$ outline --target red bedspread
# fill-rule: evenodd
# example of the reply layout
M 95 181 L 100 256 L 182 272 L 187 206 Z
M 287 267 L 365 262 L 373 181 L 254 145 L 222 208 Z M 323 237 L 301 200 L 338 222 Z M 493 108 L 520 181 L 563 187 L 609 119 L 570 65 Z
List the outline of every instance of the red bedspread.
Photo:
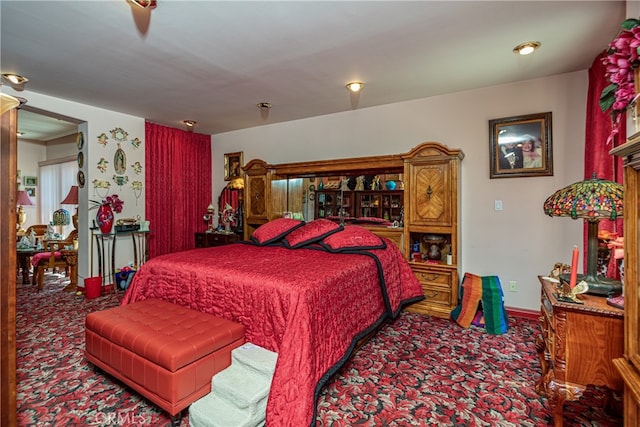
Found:
M 158 298 L 241 323 L 246 326 L 246 340 L 279 353 L 267 408 L 267 426 L 298 426 L 314 424 L 315 403 L 319 390 L 329 376 L 345 362 L 356 341 L 389 316 L 395 317 L 404 303 L 421 299 L 422 293 L 420 285 L 398 249 L 392 242 L 386 240 L 387 248 L 366 251 L 378 259 L 384 277 L 381 284 L 376 258 L 360 254 L 340 254 L 307 248 L 293 249 L 240 243 L 219 247 L 192 250 L 161 256 L 150 260 L 141 267 L 124 297 L 123 304 L 151 298 Z

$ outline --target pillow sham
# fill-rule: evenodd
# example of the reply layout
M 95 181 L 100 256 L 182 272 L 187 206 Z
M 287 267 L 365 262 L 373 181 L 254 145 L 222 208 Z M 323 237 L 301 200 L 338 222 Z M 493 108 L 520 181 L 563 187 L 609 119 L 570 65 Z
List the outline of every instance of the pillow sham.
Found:
M 317 242 L 334 233 L 343 229 L 343 227 L 332 221 L 320 218 L 310 222 L 301 227 L 297 228 L 287 235 L 283 240 L 284 246 L 291 248 L 298 248 L 313 243 Z
M 348 250 L 358 250 L 383 249 L 387 247 L 386 242 L 378 236 L 370 231 L 362 227 L 354 225 L 349 225 L 342 230 L 324 238 L 320 245 L 332 252 L 340 252 Z
M 289 233 L 297 228 L 302 227 L 305 223 L 304 221 L 296 220 L 289 218 L 278 218 L 262 225 L 253 232 L 250 238 L 253 242 L 261 245 L 265 245 L 273 243 L 281 239 Z

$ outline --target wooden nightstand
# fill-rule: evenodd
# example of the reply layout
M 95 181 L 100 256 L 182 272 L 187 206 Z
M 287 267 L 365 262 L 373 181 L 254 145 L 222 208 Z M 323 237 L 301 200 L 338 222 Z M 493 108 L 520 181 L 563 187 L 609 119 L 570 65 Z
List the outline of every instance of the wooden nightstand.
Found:
M 225 245 L 239 241 L 239 238 L 237 234 L 212 233 L 202 232 L 195 232 L 195 248 L 201 248 Z
M 604 297 L 583 294 L 579 297 L 584 304 L 567 303 L 558 300 L 555 284 L 539 276 L 539 280 L 542 286 L 541 301 L 541 335 L 536 340 L 536 347 L 542 368 L 542 376 L 536 387 L 537 393 L 548 398 L 554 417 L 555 426 L 560 427 L 563 423 L 563 405 L 565 401 L 571 401 L 579 399 L 588 385 L 605 386 L 611 390 L 619 391 L 623 389 L 622 378 L 613 365 L 613 359 L 621 357 L 623 353 L 624 336 L 623 325 L 624 311 L 608 305 Z M 611 410 L 612 399 L 608 399 L 608 410 Z

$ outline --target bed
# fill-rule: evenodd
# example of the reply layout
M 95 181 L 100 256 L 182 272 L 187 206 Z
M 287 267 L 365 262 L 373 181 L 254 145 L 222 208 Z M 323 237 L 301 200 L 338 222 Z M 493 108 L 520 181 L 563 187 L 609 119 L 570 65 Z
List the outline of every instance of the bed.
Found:
M 253 234 L 250 241 L 223 246 L 191 250 L 157 257 L 146 262 L 136 274 L 122 301 L 126 304 L 150 298 L 158 298 L 241 323 L 246 327 L 246 340 L 279 354 L 267 406 L 266 423 L 272 426 L 301 426 L 314 424 L 317 397 L 322 386 L 348 358 L 358 341 L 372 332 L 383 322 L 398 315 L 403 305 L 423 299 L 421 287 L 396 245 L 359 226 L 343 227 L 324 219 L 308 222 L 280 218 L 259 227 Z

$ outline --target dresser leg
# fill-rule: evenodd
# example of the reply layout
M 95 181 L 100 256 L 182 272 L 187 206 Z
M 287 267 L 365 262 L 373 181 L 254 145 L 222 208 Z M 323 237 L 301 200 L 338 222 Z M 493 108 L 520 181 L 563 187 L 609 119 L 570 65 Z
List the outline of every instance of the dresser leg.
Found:
M 547 393 L 546 389 L 545 378 L 549 370 L 549 363 L 546 354 L 546 349 L 545 340 L 543 336 L 540 335 L 536 337 L 535 344 L 542 371 L 540 379 L 537 383 L 535 389 L 537 394 L 544 397 L 547 397 Z

